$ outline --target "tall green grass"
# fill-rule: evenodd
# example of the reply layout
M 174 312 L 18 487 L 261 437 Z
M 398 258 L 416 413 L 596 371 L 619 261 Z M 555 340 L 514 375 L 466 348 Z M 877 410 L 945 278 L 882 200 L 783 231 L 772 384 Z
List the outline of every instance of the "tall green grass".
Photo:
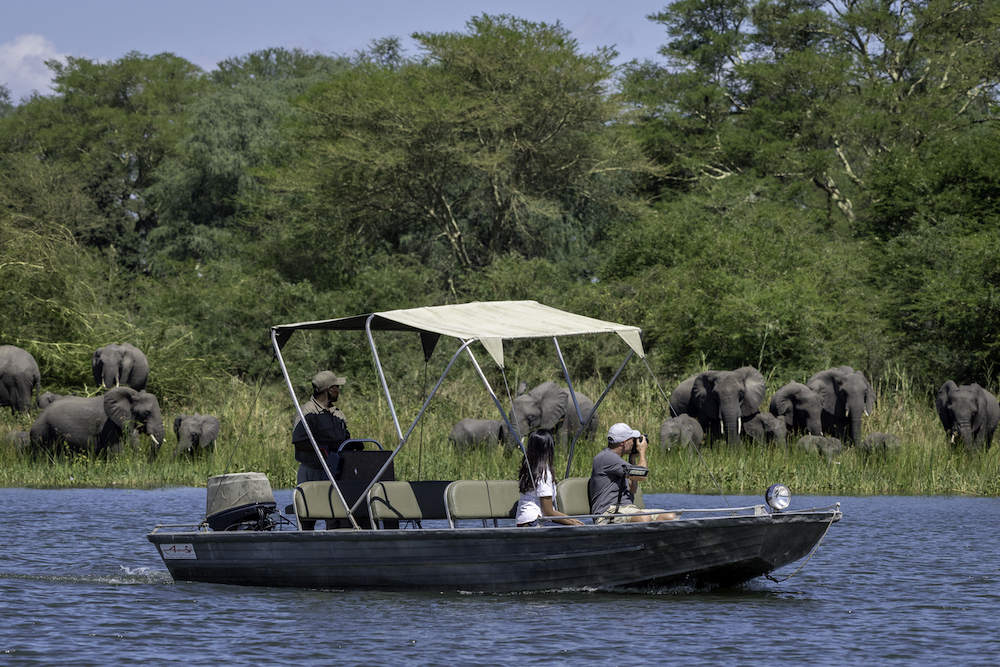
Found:
M 865 422 L 865 432 L 890 432 L 901 438 L 901 447 L 885 456 L 867 456 L 855 447 L 830 460 L 790 447 L 784 449 L 747 445 L 737 449 L 701 447 L 700 453 L 681 449 L 665 452 L 659 445 L 658 428 L 667 415 L 665 393 L 674 387 L 673 380 L 662 389 L 646 377 L 625 377 L 610 393 L 599 410 L 601 424 L 597 439 L 576 444 L 570 476 L 588 476 L 591 459 L 603 445 L 602 438 L 611 422 L 624 421 L 650 435 L 650 477 L 643 487 L 646 493 L 691 493 L 760 494 L 773 482 L 785 483 L 797 494 L 959 494 L 1000 495 L 1000 446 L 975 456 L 948 446 L 928 392 L 914 391 L 903 374 L 894 373 L 876 381 L 877 408 Z M 294 409 L 283 384 L 269 383 L 262 388 L 229 378 L 201 381 L 198 393 L 184 397 L 184 402 L 162 405 L 168 438 L 154 459 L 147 450 L 112 455 L 64 455 L 39 461 L 7 444 L 0 446 L 0 486 L 41 487 L 120 487 L 203 486 L 211 475 L 252 471 L 267 473 L 273 489 L 294 487 L 297 467 L 289 441 Z M 460 416 L 492 417 L 485 391 L 469 376 L 459 376 L 455 382 L 445 384 L 407 440 L 395 462 L 396 479 L 516 478 L 521 456 L 498 445 L 457 452 L 446 442 L 450 429 Z M 346 386 L 340 402 L 354 436 L 374 438 L 391 450 L 400 443 L 381 392 L 352 384 Z M 214 413 L 224 424 L 214 454 L 173 458 L 176 442 L 172 429 L 173 416 L 182 412 Z M 425 389 L 416 382 L 393 395 L 404 434 L 420 408 Z M 29 429 L 37 410 L 26 416 L 0 412 L 0 433 Z M 596 400 L 603 388 L 595 382 L 585 382 L 576 388 Z M 565 477 L 568 447 L 557 450 L 557 478 Z

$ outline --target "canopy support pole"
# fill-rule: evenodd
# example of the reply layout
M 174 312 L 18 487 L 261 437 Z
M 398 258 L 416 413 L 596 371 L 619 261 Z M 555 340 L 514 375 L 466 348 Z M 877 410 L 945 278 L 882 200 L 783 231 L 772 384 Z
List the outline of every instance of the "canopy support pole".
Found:
M 630 348 L 629 352 L 619 368 L 614 375 L 595 404 L 591 414 L 592 415 L 596 413 L 597 409 L 601 404 L 634 354 L 634 350 Z M 569 453 L 565 477 L 569 477 L 575 449 L 576 439 L 574 440 Z
M 272 328 L 271 332 L 272 344 L 296 410 L 316 455 L 322 467 L 337 493 L 339 499 L 344 507 L 348 508 L 346 501 L 329 468 L 326 461 L 321 452 L 302 410 L 296 395 L 286 366 L 281 353 L 276 334 L 276 330 Z M 353 508 L 349 508 L 347 514 L 355 530 L 360 528 L 353 514 Z

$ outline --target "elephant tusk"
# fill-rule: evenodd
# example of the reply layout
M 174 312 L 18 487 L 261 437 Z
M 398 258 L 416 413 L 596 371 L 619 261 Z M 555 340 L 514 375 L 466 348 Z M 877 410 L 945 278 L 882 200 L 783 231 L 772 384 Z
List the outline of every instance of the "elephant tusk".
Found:
M 158 441 L 154 434 L 150 434 L 150 436 L 153 441 L 155 445 L 160 446 L 161 444 L 159 440 Z
M 742 434 L 742 417 L 738 417 L 738 421 L 737 423 L 738 427 L 737 432 L 738 434 Z

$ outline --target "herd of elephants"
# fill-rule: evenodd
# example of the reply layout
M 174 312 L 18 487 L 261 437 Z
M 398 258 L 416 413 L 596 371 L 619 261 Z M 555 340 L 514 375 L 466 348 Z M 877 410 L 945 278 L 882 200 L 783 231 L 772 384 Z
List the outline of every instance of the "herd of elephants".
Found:
M 755 368 L 748 366 L 731 371 L 706 370 L 688 377 L 675 388 L 669 398 L 670 417 L 660 425 L 660 446 L 664 451 L 675 446 L 695 447 L 718 442 L 736 445 L 748 440 L 786 447 L 790 436 L 796 437 L 794 446 L 831 457 L 850 444 L 872 453 L 897 448 L 901 442 L 896 434 L 870 433 L 862 438 L 862 418 L 870 414 L 875 404 L 875 392 L 864 374 L 846 365 L 817 372 L 805 384 L 792 381 L 775 391 L 767 407 L 762 405 L 767 392 L 765 377 Z M 977 384 L 959 386 L 949 379 L 940 389 L 935 401 L 940 420 L 953 445 L 977 452 L 989 447 L 1000 418 L 1000 404 L 994 395 Z M 514 398 L 509 420 L 521 434 L 541 427 L 559 433 L 564 443 L 568 433 L 575 433 L 594 408 L 589 398 L 549 380 L 528 391 L 523 382 Z M 448 438 L 459 447 L 480 443 L 513 442 L 504 421 L 467 418 L 456 424 Z M 584 436 L 594 438 L 599 428 L 597 413 L 587 423 Z
M 10 406 L 14 412 L 29 412 L 33 402 L 42 409 L 29 431 L 13 431 L 2 437 L 6 444 L 20 448 L 29 448 L 34 452 L 48 452 L 65 445 L 70 451 L 103 451 L 120 452 L 124 446 L 137 444 L 139 433 L 145 433 L 152 439 L 154 455 L 164 441 L 164 422 L 156 396 L 145 391 L 150 369 L 147 357 L 135 346 L 126 343 L 107 345 L 96 350 L 91 357 L 94 382 L 107 390 L 103 394 L 90 397 L 62 396 L 48 392 L 41 393 L 41 377 L 37 362 L 28 351 L 9 345 L 0 346 L 0 406 Z M 221 425 L 216 415 L 180 414 L 173 421 L 178 443 L 175 454 L 213 447 Z
M 670 417 L 660 427 L 660 448 L 693 447 L 720 442 L 735 446 L 746 439 L 785 447 L 792 436 L 796 446 L 831 457 L 847 444 L 873 452 L 898 447 L 901 441 L 895 434 L 871 433 L 862 438 L 862 418 L 870 414 L 875 404 L 874 390 L 864 374 L 846 365 L 817 372 L 804 384 L 792 381 L 774 392 L 766 411 L 762 409 L 767 390 L 764 376 L 755 368 L 748 366 L 731 371 L 703 371 L 683 380 L 669 396 Z M 107 391 L 92 397 L 60 396 L 42 391 L 38 362 L 26 350 L 10 345 L 0 345 L 0 406 L 10 406 L 14 412 L 29 412 L 33 403 L 42 409 L 29 431 L 13 431 L 2 437 L 7 444 L 40 453 L 64 446 L 73 451 L 121 451 L 125 444 L 136 445 L 140 432 L 151 436 L 154 454 L 164 441 L 164 422 L 156 396 L 145 391 L 150 369 L 146 356 L 132 344 L 109 344 L 92 353 L 92 370 L 95 383 Z M 564 444 L 568 434 L 579 432 L 582 421 L 592 414 L 583 435 L 592 439 L 599 430 L 599 419 L 591 399 L 549 380 L 528 391 L 523 382 L 513 400 L 509 419 L 521 434 L 537 429 L 551 429 Z M 943 428 L 953 444 L 975 452 L 988 448 L 1000 420 L 1000 404 L 994 395 L 977 384 L 959 386 L 951 379 L 943 384 L 934 400 Z M 220 420 L 212 415 L 178 415 L 173 420 L 178 443 L 174 455 L 213 447 L 220 428 Z M 483 443 L 512 443 L 514 437 L 503 420 L 463 419 L 450 432 L 449 439 L 458 448 Z

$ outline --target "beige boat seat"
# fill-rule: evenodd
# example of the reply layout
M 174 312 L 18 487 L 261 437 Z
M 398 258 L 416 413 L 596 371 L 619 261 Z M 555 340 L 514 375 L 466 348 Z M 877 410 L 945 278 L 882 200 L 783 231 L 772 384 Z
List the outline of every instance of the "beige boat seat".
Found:
M 369 511 L 373 520 L 384 522 L 382 527 L 386 527 L 385 522 L 412 521 L 416 527 L 420 527 L 420 521 L 436 519 L 442 520 L 448 518 L 445 501 L 445 490 L 451 482 L 429 480 L 412 482 L 402 481 L 390 481 L 377 483 L 369 492 L 368 501 Z
M 322 519 L 348 519 L 347 509 L 341 501 L 331 482 L 327 481 L 311 481 L 299 484 L 293 491 L 293 505 L 297 521 L 301 527 L 302 521 L 312 521 Z M 341 490 L 348 504 L 353 504 L 360 496 L 367 484 L 362 482 L 352 481 L 338 482 Z M 367 517 L 367 509 L 363 503 L 355 512 L 355 518 Z
M 447 486 L 445 499 L 449 523 L 453 528 L 458 520 L 481 520 L 485 528 L 489 519 L 496 525 L 499 519 L 515 519 L 520 494 L 517 480 L 456 480 Z
M 557 483 L 556 492 L 556 509 L 566 514 L 576 516 L 591 514 L 589 495 L 589 477 L 573 477 L 561 480 Z M 635 495 L 635 503 L 638 508 L 645 509 L 641 486 Z

